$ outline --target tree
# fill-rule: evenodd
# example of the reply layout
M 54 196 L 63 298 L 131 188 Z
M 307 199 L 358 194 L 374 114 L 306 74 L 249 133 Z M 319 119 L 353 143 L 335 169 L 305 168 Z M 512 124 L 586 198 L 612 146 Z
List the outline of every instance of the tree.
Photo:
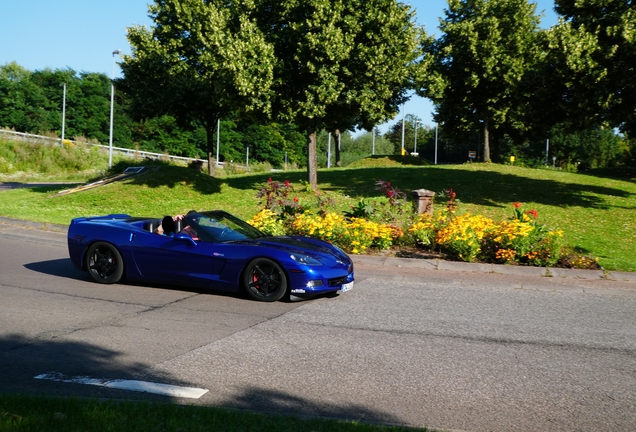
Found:
M 365 157 L 373 154 L 378 155 L 386 155 L 393 154 L 394 149 L 392 143 L 388 141 L 385 137 L 376 131 L 375 136 L 375 144 L 374 141 L 373 132 L 366 132 L 356 137 L 353 141 L 343 148 L 343 152 L 349 152 L 362 155 Z
M 117 86 L 132 97 L 133 109 L 137 116 L 145 118 L 163 114 L 171 114 L 183 125 L 189 125 L 194 121 L 199 123 L 206 129 L 209 174 L 213 174 L 216 125 L 219 120 L 238 110 L 269 110 L 274 58 L 273 49 L 250 17 L 254 4 L 249 1 L 225 2 L 221 0 L 156 0 L 154 4 L 149 6 L 150 16 L 155 23 L 151 29 L 141 26 L 134 26 L 128 29 L 128 38 L 134 51 L 132 55 L 123 57 L 122 69 L 125 77 L 117 82 Z
M 420 118 L 411 114 L 407 114 L 404 119 L 404 129 L 402 120 L 396 121 L 387 131 L 384 136 L 387 140 L 393 144 L 393 149 L 392 154 L 399 155 L 402 153 L 402 137 L 404 134 L 404 145 L 405 153 L 407 154 L 414 151 L 415 142 L 416 124 L 419 123 L 417 128 L 418 134 L 418 140 L 419 146 L 423 145 L 424 134 L 421 125 L 422 122 Z
M 273 112 L 277 120 L 296 124 L 307 133 L 307 163 L 308 181 L 312 188 L 317 187 L 317 165 L 316 132 L 321 129 L 344 131 L 359 126 L 370 129 L 376 124 L 393 116 L 406 98 L 405 94 L 409 86 L 410 67 L 417 55 L 418 30 L 413 23 L 413 13 L 408 5 L 391 0 L 261 0 L 259 22 L 268 39 L 275 47 L 275 54 L 278 61 L 275 71 Z
M 636 133 L 636 110 L 634 109 L 636 97 L 636 84 L 633 78 L 636 61 L 636 13 L 633 2 L 622 0 L 555 0 L 555 11 L 564 17 L 557 30 L 560 44 L 556 46 L 565 55 L 561 64 L 564 71 L 566 87 L 573 101 L 569 106 L 574 109 L 585 107 L 586 111 L 574 111 L 592 123 L 600 124 L 606 122 L 632 135 Z
M 155 117 L 141 121 L 133 125 L 132 129 L 132 137 L 135 143 L 143 150 L 158 153 L 167 153 L 171 155 L 196 158 L 200 158 L 202 151 L 205 151 L 205 134 L 201 127 L 198 128 L 194 127 L 186 129 L 180 128 L 173 116 L 166 115 L 159 117 Z
M 0 67 L 0 126 L 9 127 L 21 132 L 39 133 L 50 129 L 47 112 L 48 101 L 42 90 L 32 79 L 32 73 L 13 62 Z
M 612 129 L 593 128 L 575 133 L 569 133 L 567 129 L 559 125 L 552 130 L 550 144 L 551 153 L 556 159 L 559 165 L 577 165 L 578 169 L 603 168 L 611 166 L 615 166 L 622 156 L 621 142 Z
M 444 124 L 446 130 L 456 131 L 456 138 L 467 137 L 479 126 L 483 134 L 483 161 L 491 161 L 490 132 L 499 129 L 517 130 L 523 128 L 520 108 L 525 106 L 528 95 L 523 93 L 522 81 L 525 73 L 533 68 L 539 58 L 537 39 L 539 19 L 535 14 L 536 5 L 524 0 L 450 0 L 440 25 L 441 37 L 437 40 L 426 36 L 422 41 L 423 56 L 416 80 L 419 95 L 432 99 L 436 107 L 435 122 Z
M 263 162 L 267 162 L 276 167 L 283 167 L 285 162 L 303 165 L 303 150 L 305 142 L 302 136 L 292 125 L 283 125 L 276 123 L 270 123 L 268 124 L 249 124 L 243 130 L 243 145 L 250 148 L 250 158 Z

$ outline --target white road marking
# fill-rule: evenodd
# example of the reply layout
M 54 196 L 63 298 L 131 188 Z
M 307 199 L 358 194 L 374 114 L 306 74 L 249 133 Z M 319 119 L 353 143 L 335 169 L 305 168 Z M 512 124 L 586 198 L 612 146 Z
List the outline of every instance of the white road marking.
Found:
M 80 377 L 82 376 L 68 378 L 61 374 L 57 373 L 49 373 L 40 375 L 33 377 L 36 379 L 43 379 L 61 382 L 101 386 L 111 388 L 150 393 L 159 394 L 177 397 L 198 399 L 210 390 L 205 389 L 186 387 L 135 380 L 128 380 L 118 379 L 110 380 L 87 377 Z

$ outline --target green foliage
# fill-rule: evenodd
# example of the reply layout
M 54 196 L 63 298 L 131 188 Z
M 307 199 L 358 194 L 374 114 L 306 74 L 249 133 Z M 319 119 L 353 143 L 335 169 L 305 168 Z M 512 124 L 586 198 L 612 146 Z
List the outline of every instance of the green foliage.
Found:
M 278 60 L 272 89 L 276 97 L 274 101 L 274 113 L 278 119 L 294 123 L 307 132 L 308 181 L 314 189 L 317 184 L 316 132 L 324 127 L 330 130 L 348 130 L 357 125 L 370 128 L 392 116 L 403 101 L 408 87 L 409 68 L 417 55 L 415 50 L 418 32 L 413 22 L 410 7 L 392 0 L 352 1 L 333 0 L 289 1 L 275 2 L 275 7 L 267 0 L 258 9 L 262 12 L 257 20 L 275 49 L 275 55 Z
M 107 164 L 97 148 L 88 148 L 81 145 L 73 146 L 66 145 L 56 146 L 0 140 L 0 175 L 12 178 L 28 175 L 43 175 L 74 179 L 81 178 L 89 173 L 94 175 L 107 168 Z
M 32 79 L 32 73 L 23 68 L 16 63 L 13 62 L 0 67 L 0 125 L 11 127 L 20 132 L 37 132 L 51 130 L 46 110 L 48 102 L 43 91 Z
M 134 26 L 128 29 L 128 38 L 133 48 L 133 56 L 125 56 L 121 66 L 125 76 L 118 84 L 132 99 L 134 112 L 141 117 L 150 117 L 166 114 L 172 115 L 184 126 L 196 121 L 205 128 L 207 136 L 207 151 L 210 158 L 214 156 L 214 135 L 218 120 L 238 110 L 256 110 L 268 111 L 274 64 L 273 50 L 251 18 L 250 11 L 254 6 L 250 1 L 228 3 L 220 1 L 201 2 L 197 0 L 162 0 L 149 5 L 150 16 L 155 25 L 150 29 L 140 26 Z
M 276 167 L 283 168 L 287 157 L 287 163 L 292 164 L 303 165 L 305 161 L 303 153 L 306 143 L 302 135 L 291 125 L 283 125 L 276 123 L 268 124 L 250 124 L 243 130 L 242 137 L 243 146 L 250 148 L 250 158 L 254 158 L 260 161 L 265 161 Z
M 612 130 L 599 128 L 587 130 L 575 133 L 566 133 L 563 128 L 558 126 L 553 129 L 551 136 L 550 145 L 552 148 L 551 154 L 558 159 L 558 167 L 574 164 L 578 166 L 577 170 L 583 170 L 591 168 L 599 168 L 611 166 L 615 166 L 622 158 L 621 140 Z
M 443 123 L 449 132 L 460 138 L 478 130 L 483 130 L 483 161 L 491 161 L 489 136 L 491 131 L 523 130 L 519 109 L 524 107 L 528 96 L 521 85 L 527 71 L 532 69 L 539 59 L 537 43 L 539 18 L 535 13 L 536 5 L 524 0 L 451 0 L 440 25 L 441 35 L 439 39 L 425 38 L 422 44 L 424 55 L 417 78 L 418 93 L 433 100 L 437 108 L 435 119 L 437 123 Z M 492 155 L 498 159 L 496 148 Z
M 83 72 L 79 75 L 71 69 L 55 70 L 46 69 L 32 72 L 26 71 L 14 62 L 0 67 L 0 125 L 22 132 L 37 133 L 53 132 L 61 136 L 63 103 L 63 85 L 66 84 L 66 101 L 65 138 L 83 137 L 105 143 L 109 140 L 110 80 L 105 74 Z M 130 119 L 123 111 L 121 105 L 122 100 L 118 97 L 115 104 L 114 129 L 113 133 L 116 146 L 132 148 Z
M 305 210 L 299 203 L 298 197 L 291 197 L 290 194 L 294 193 L 294 189 L 288 179 L 283 182 L 274 181 L 270 177 L 267 182 L 259 191 L 255 196 L 262 199 L 260 204 L 264 209 L 269 210 L 277 215 L 279 219 L 284 219 L 291 215 L 299 213 Z
M 166 115 L 152 118 L 138 122 L 132 132 L 132 135 L 138 148 L 148 151 L 158 153 L 165 153 L 176 156 L 196 158 L 201 158 L 205 152 L 205 131 L 201 128 L 190 129 L 190 130 L 179 127 L 174 117 Z
M 350 218 L 348 219 L 354 218 L 371 219 L 371 218 L 375 212 L 375 207 L 372 201 L 362 198 L 355 205 L 351 205 L 351 210 L 344 213 L 345 217 Z
M 632 3 L 619 0 L 587 0 L 582 2 L 571 0 L 556 0 L 555 11 L 564 17 L 554 31 L 554 39 L 562 56 L 558 64 L 563 72 L 563 85 L 572 97 L 567 105 L 568 109 L 577 113 L 593 124 L 601 124 L 605 122 L 630 134 L 636 133 L 636 115 L 633 108 L 633 101 L 636 97 L 636 84 L 633 79 L 633 66 L 636 62 L 636 14 Z
M 364 156 L 364 157 L 372 155 L 384 155 L 393 154 L 393 144 L 384 136 L 376 132 L 374 137 L 372 132 L 366 132 L 356 137 L 348 146 L 343 147 L 343 153 L 352 153 L 358 155 Z M 342 164 L 345 166 L 349 164 Z
M 417 145 L 417 151 L 422 157 L 425 153 L 432 160 L 434 156 L 434 143 L 435 131 L 431 127 L 422 127 L 422 122 L 420 118 L 411 114 L 406 114 L 404 121 L 400 120 L 395 122 L 385 133 L 384 137 L 392 146 L 390 153 L 383 154 L 391 154 L 400 155 L 402 148 L 402 138 L 404 135 L 404 147 L 406 155 L 410 154 L 416 150 L 415 146 Z

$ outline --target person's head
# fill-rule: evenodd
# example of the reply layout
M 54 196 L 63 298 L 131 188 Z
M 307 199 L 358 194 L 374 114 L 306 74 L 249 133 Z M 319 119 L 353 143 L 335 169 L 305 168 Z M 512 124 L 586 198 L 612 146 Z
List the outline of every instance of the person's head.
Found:
M 163 229 L 163 233 L 166 235 L 174 234 L 176 228 L 175 223 L 172 217 L 170 216 L 165 216 L 162 220 L 161 225 Z

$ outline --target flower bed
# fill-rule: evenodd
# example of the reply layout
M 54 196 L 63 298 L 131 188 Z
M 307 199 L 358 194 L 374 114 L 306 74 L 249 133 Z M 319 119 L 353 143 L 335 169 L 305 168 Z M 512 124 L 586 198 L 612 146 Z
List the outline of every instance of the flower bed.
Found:
M 291 198 L 294 189 L 289 182 L 279 183 L 270 179 L 257 196 L 264 199 L 262 210 L 247 222 L 269 235 L 301 235 L 319 238 L 337 245 L 348 253 L 361 254 L 371 250 L 406 249 L 418 248 L 450 260 L 536 266 L 556 266 L 576 268 L 600 268 L 596 259 L 578 255 L 567 245 L 562 231 L 538 223 L 538 212 L 534 209 L 523 211 L 521 203 L 514 203 L 512 215 L 509 219 L 498 222 L 482 216 L 462 213 L 454 191 L 450 189 L 438 195 L 447 201 L 445 207 L 432 215 L 427 214 L 417 215 L 406 200 L 405 194 L 391 186 L 390 182 L 378 181 L 375 186 L 386 196 L 383 201 L 362 200 L 348 212 L 341 214 L 324 208 L 324 203 L 318 197 L 316 206 L 301 205 L 298 197 Z

